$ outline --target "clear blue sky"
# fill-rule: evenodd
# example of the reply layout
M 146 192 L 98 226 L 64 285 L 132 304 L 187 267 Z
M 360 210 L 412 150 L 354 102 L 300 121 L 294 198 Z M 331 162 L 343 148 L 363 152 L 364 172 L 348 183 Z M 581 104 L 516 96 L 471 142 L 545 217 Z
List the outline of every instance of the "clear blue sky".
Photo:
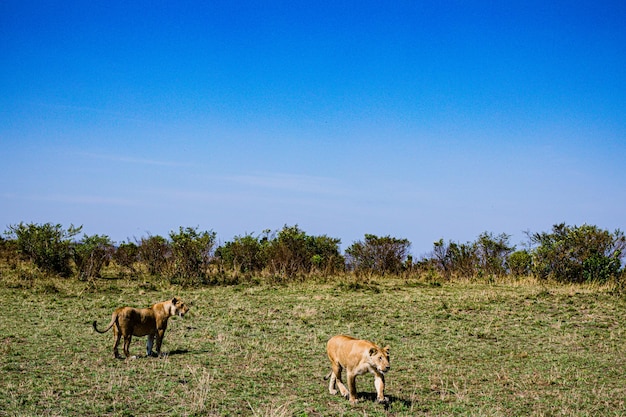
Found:
M 549 231 L 553 223 L 592 224 L 611 231 L 626 227 L 626 1 L 351 1 L 148 1 L 53 1 L 3 0 L 0 7 L 0 227 L 25 222 L 84 225 L 84 234 L 106 234 L 117 242 L 157 234 L 164 236 L 181 225 L 216 231 L 222 243 L 236 236 L 297 224 L 309 234 L 341 238 L 343 250 L 367 233 L 410 239 L 415 256 L 427 253 L 435 240 L 472 241 L 483 231 L 511 234 L 514 245 L 525 240 L 524 231 Z

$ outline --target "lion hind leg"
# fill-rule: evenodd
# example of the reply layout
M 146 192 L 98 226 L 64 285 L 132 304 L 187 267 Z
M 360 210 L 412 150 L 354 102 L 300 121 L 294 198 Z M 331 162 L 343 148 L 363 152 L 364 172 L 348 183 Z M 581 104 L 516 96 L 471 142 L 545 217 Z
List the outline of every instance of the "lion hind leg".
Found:
M 329 384 L 329 393 L 332 395 L 336 395 L 338 391 L 335 389 L 336 381 L 336 377 L 335 373 L 331 371 L 330 375 L 329 373 L 327 380 L 328 378 L 330 379 Z
M 336 388 L 339 388 L 339 393 L 340 391 L 342 396 L 347 397 L 348 393 L 347 389 L 346 389 L 341 380 L 342 366 L 334 361 L 331 364 L 332 368 L 331 372 L 329 376 L 330 377 L 329 388 L 329 393 L 332 395 L 336 395 L 338 391 Z
M 115 359 L 120 357 L 118 348 L 120 340 L 122 335 L 121 334 L 117 329 L 118 328 L 114 328 L 114 342 L 113 351 Z
M 349 392 L 341 380 L 342 368 L 340 365 L 336 365 L 338 366 L 333 366 L 333 370 L 331 378 L 331 381 L 334 377 L 334 381 L 342 396 L 347 398 L 349 396 Z M 335 395 L 337 391 L 335 389 Z
M 337 386 L 342 396 L 348 398 L 349 396 L 349 392 L 345 385 L 343 383 L 338 377 L 337 380 Z
M 128 334 L 130 335 L 124 335 L 124 341 L 123 350 L 126 357 L 127 358 L 129 358 L 130 357 L 129 350 L 132 338 L 132 334 Z

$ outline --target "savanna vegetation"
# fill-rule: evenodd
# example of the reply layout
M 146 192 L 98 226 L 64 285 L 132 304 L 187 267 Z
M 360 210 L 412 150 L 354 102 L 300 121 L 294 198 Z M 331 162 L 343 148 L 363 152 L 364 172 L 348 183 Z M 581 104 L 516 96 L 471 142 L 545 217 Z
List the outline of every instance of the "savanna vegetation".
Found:
M 75 238 L 83 228 L 71 225 L 66 229 L 60 224 L 20 224 L 9 226 L 0 243 L 10 265 L 16 265 L 17 259 L 29 261 L 41 273 L 66 277 L 74 276 L 83 281 L 100 277 L 103 268 L 114 262 L 120 277 L 157 276 L 186 287 L 216 284 L 234 284 L 247 281 L 277 283 L 317 280 L 340 275 L 351 275 L 357 282 L 374 276 L 385 277 L 422 278 L 438 281 L 535 277 L 540 280 L 551 280 L 570 283 L 592 282 L 603 283 L 611 281 L 618 283 L 623 273 L 622 260 L 626 254 L 626 237 L 621 230 L 610 232 L 591 225 L 573 226 L 557 223 L 550 232 L 527 233 L 528 241 L 521 250 L 510 242 L 510 235 L 484 232 L 473 242 L 435 241 L 431 253 L 416 261 L 410 251 L 411 243 L 408 239 L 366 234 L 363 240 L 354 242 L 341 254 L 340 240 L 326 235 L 311 236 L 297 226 L 286 226 L 274 232 L 266 230 L 260 235 L 249 234 L 237 236 L 223 244 L 218 244 L 215 232 L 184 226 L 165 237 L 152 235 L 117 244 L 105 235 L 84 235 L 79 239 Z
M 399 237 L 366 235 L 340 253 L 338 238 L 309 235 L 296 226 L 237 237 L 220 245 L 214 232 L 182 227 L 166 236 L 146 236 L 131 242 L 113 243 L 107 236 L 80 236 L 81 227 L 23 223 L 10 226 L 0 244 L 0 297 L 6 304 L 0 324 L 0 416 L 216 416 L 239 415 L 266 416 L 399 416 L 622 415 L 626 406 L 623 370 L 626 365 L 626 302 L 623 266 L 624 234 L 587 226 L 554 225 L 551 231 L 531 234 L 521 250 L 511 244 L 509 235 L 483 233 L 473 242 L 436 241 L 430 254 L 415 261 L 410 253 L 410 242 Z M 328 338 L 341 332 L 391 346 L 391 368 L 386 380 L 387 405 L 376 404 L 372 376 L 357 377 L 360 402 L 352 407 L 346 399 L 330 395 L 324 377 L 330 370 L 324 347 Z M 134 338 L 130 351 L 138 359 L 121 361 L 112 357 L 113 336 L 94 333 L 91 322 L 107 323 L 114 308 L 124 305 L 143 307 L 176 295 L 193 304 L 187 317 L 170 319 L 160 359 L 145 357 L 145 338 Z

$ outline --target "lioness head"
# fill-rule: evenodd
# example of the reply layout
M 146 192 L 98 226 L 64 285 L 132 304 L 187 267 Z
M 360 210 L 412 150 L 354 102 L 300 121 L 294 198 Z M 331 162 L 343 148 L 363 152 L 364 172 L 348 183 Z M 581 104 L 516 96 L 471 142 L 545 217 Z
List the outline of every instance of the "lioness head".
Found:
M 369 351 L 369 358 L 370 364 L 376 368 L 380 372 L 384 374 L 390 369 L 390 363 L 389 354 L 390 346 L 387 346 L 383 348 L 372 347 Z
M 182 300 L 176 298 L 172 298 L 171 303 L 170 313 L 172 316 L 176 316 L 182 317 L 188 312 L 189 308 Z

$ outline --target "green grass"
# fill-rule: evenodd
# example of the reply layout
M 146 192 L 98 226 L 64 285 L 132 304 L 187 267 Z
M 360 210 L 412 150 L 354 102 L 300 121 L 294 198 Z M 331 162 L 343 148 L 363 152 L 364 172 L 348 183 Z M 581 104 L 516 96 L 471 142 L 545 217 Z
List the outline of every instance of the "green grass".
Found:
M 382 279 L 363 286 L 313 283 L 280 286 L 232 286 L 183 290 L 159 282 L 149 284 L 125 280 L 98 280 L 95 285 L 67 280 L 11 277 L 4 273 L 0 285 L 4 313 L 0 321 L 0 416 L 211 416 L 242 415 L 265 416 L 380 416 L 397 415 L 454 416 L 609 416 L 626 415 L 624 372 L 626 368 L 626 299 L 611 295 L 607 288 L 579 286 L 541 286 L 535 283 L 505 284 L 462 283 L 435 285 Z M 339 396 L 330 396 L 324 377 L 330 370 L 324 347 L 328 338 L 341 332 L 391 346 L 391 366 L 385 392 L 392 402 L 387 406 L 376 404 L 372 375 L 357 377 L 360 401 L 355 407 Z M 187 317 L 171 319 L 162 350 L 170 355 L 158 359 L 145 357 L 145 338 L 134 338 L 130 352 L 140 358 L 126 361 L 112 358 L 112 334 L 99 335 L 90 328 L 93 320 L 106 325 L 114 308 L 121 305 L 146 306 L 177 294 L 193 305 Z

